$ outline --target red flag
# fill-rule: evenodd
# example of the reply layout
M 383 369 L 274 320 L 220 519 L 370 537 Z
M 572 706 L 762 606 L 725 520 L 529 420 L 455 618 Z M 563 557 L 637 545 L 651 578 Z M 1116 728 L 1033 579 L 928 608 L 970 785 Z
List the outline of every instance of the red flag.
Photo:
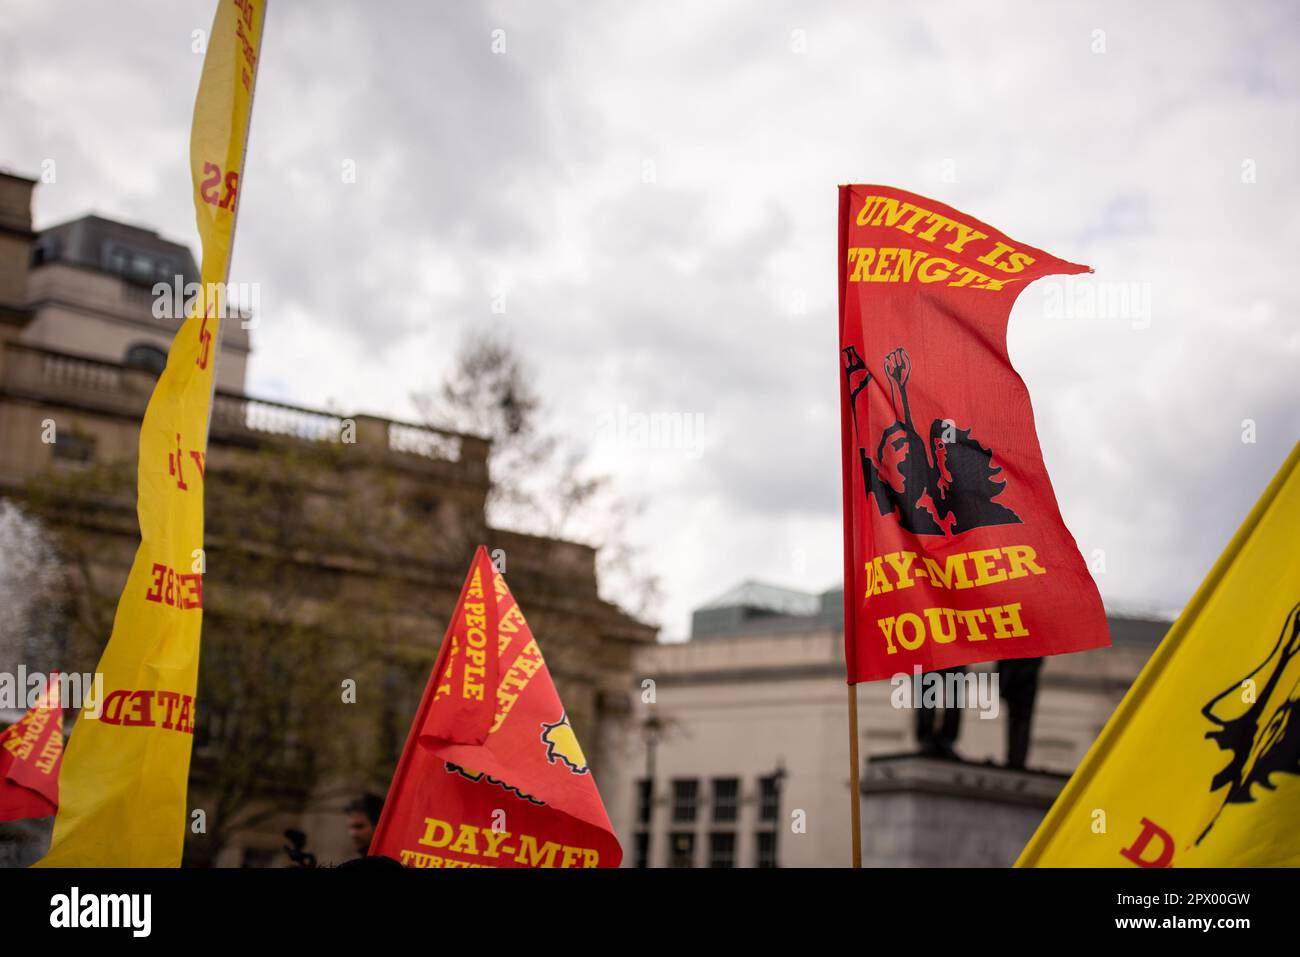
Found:
M 622 854 L 590 771 L 532 633 L 505 582 L 479 547 L 399 762 L 369 854 L 388 856 L 412 867 L 618 867 Z M 482 662 L 461 650 L 478 648 L 474 628 L 485 628 L 487 654 Z M 463 694 L 466 678 L 487 682 L 486 709 L 475 693 Z
M 1027 389 L 1008 359 L 1006 333 L 1010 310 L 1019 292 L 1038 277 L 1090 271 L 1023 244 L 944 204 L 889 187 L 852 185 L 840 187 L 840 349 L 845 538 L 845 639 L 849 683 L 997 659 L 1041 656 L 1107 646 L 1109 635 L 1100 597 L 1060 513 L 1039 448 Z
M 58 775 L 63 755 L 62 713 L 56 674 L 51 676 L 47 692 L 17 723 L 0 733 L 0 821 L 54 816 L 58 807 Z
M 498 630 L 498 611 L 491 590 L 495 570 L 484 547 L 478 546 L 440 652 L 433 674 L 443 676 L 434 693 L 439 706 L 429 713 L 422 734 L 467 744 L 483 744 L 488 734 L 495 708 L 495 691 L 497 684 L 498 657 L 491 645 Z

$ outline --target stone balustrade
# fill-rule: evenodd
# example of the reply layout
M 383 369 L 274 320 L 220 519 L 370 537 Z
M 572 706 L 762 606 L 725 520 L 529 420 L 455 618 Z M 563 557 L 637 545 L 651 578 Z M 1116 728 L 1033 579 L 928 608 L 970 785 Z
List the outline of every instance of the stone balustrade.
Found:
M 272 437 L 309 443 L 348 442 L 395 456 L 397 460 L 418 467 L 421 463 L 442 469 L 455 465 L 468 480 L 485 481 L 489 441 L 480 437 L 368 415 L 347 416 L 218 390 L 214 395 L 210 433 L 213 441 L 246 442 Z M 0 392 L 14 397 L 82 410 L 141 418 L 156 381 L 151 373 L 120 364 L 12 341 L 0 347 Z

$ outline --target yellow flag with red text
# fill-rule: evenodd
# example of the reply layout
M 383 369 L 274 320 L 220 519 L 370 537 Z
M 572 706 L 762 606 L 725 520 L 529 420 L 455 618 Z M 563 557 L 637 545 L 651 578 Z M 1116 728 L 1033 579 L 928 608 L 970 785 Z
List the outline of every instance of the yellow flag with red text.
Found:
M 190 156 L 197 224 L 202 246 L 201 292 L 175 337 L 143 419 L 139 444 L 137 511 L 142 539 L 116 611 L 112 632 L 97 669 L 103 676 L 103 699 L 87 703 L 69 737 L 59 781 L 59 804 L 50 851 L 38 866 L 179 866 L 188 817 L 186 802 L 194 720 L 203 601 L 204 468 L 220 322 L 223 314 L 237 203 L 267 0 L 219 0 L 209 37 L 192 122 Z
M 1300 448 L 1298 444 L 1111 718 L 1017 862 L 1017 866 L 1259 867 L 1300 865 L 1300 619 Z

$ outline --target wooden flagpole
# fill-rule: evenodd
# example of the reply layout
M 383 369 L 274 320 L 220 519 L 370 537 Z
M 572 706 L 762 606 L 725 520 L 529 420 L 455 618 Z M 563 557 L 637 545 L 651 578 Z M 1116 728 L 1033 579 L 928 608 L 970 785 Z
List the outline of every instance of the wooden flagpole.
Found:
M 844 558 L 844 630 L 847 679 L 850 776 L 850 801 L 852 864 L 853 868 L 861 868 L 861 826 L 859 752 L 859 734 L 856 685 L 854 681 L 854 656 L 851 650 L 854 646 L 855 610 L 853 599 L 853 563 L 851 489 L 852 482 L 850 428 L 853 417 L 847 380 L 840 377 Z M 839 256 L 838 279 L 840 337 L 842 346 L 844 330 L 844 312 L 847 271 L 846 249 L 850 203 L 850 186 L 840 185 L 839 190 Z
M 848 710 L 851 814 L 852 844 L 852 868 L 861 868 L 862 864 L 860 807 L 861 801 L 859 762 L 857 695 L 857 684 L 848 684 Z

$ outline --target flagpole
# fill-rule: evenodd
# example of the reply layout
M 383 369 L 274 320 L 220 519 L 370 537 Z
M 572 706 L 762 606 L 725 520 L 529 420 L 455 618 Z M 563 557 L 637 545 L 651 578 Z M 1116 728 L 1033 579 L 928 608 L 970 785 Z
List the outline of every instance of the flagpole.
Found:
M 861 836 L 861 811 L 858 730 L 857 684 L 848 684 L 848 708 L 851 816 L 852 842 L 852 868 L 862 868 Z
M 840 376 L 841 439 L 844 553 L 844 635 L 847 685 L 850 776 L 850 803 L 852 867 L 861 868 L 861 826 L 858 711 L 857 706 L 856 666 L 855 603 L 853 599 L 853 575 L 854 555 L 851 528 L 852 449 L 849 440 L 852 415 L 846 378 Z M 848 222 L 850 203 L 850 187 L 841 184 L 838 189 L 839 217 L 839 242 L 838 291 L 840 338 L 842 344 L 844 329 L 844 310 L 847 275 L 845 251 L 848 234 Z

